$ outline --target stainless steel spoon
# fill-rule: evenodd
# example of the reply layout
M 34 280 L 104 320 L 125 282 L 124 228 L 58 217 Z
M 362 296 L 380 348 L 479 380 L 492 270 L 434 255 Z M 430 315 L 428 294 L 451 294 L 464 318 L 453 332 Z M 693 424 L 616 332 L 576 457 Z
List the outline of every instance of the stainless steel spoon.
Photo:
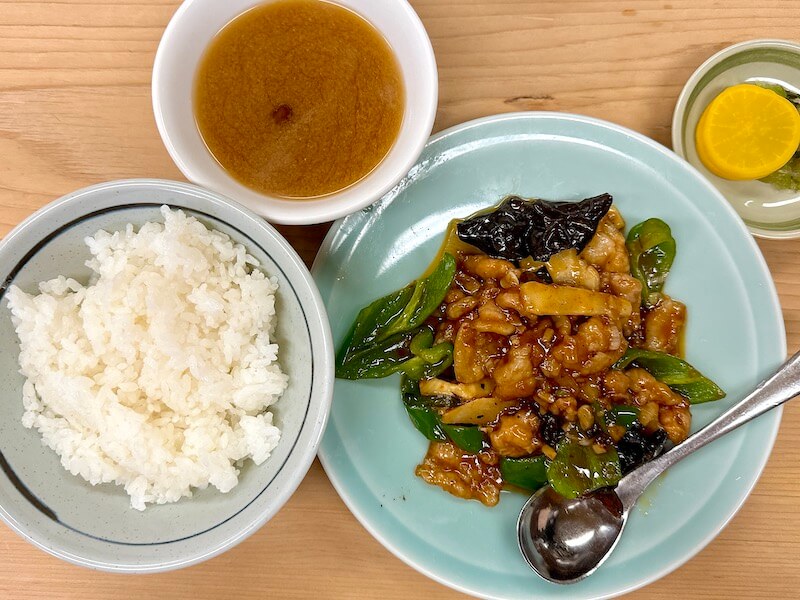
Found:
M 774 374 L 759 384 L 753 392 L 704 428 L 659 457 L 637 468 L 621 479 L 616 488 L 604 488 L 575 499 L 566 499 L 548 486 L 541 488 L 523 506 L 517 525 L 519 547 L 528 564 L 543 578 L 556 583 L 574 583 L 593 573 L 609 556 L 618 542 L 630 511 L 647 486 L 667 469 L 702 447 L 766 412 L 800 395 L 800 351 L 792 357 Z

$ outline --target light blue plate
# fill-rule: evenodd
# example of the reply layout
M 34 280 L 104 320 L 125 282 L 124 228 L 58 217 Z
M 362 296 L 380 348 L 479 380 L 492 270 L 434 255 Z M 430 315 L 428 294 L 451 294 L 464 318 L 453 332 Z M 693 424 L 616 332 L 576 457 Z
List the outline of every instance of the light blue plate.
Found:
M 579 116 L 551 113 L 527 113 L 480 119 L 435 135 L 409 176 L 374 206 L 339 221 L 330 232 L 312 270 L 330 315 L 334 338 L 338 344 L 361 306 L 417 278 L 434 256 L 448 221 L 493 204 L 508 194 L 555 199 L 579 199 L 609 191 L 630 226 L 648 217 L 660 217 L 671 225 L 679 251 L 666 290 L 688 305 L 687 358 L 728 392 L 726 400 L 693 409 L 695 431 L 737 401 L 785 357 L 785 334 L 776 292 L 763 258 L 738 216 L 720 194 L 687 163 L 651 140 L 615 125 Z M 411 425 L 400 403 L 398 378 L 374 381 L 336 381 L 332 415 L 319 453 L 326 472 L 340 495 L 361 523 L 392 552 L 416 569 L 453 588 L 490 599 L 607 598 L 652 582 L 687 561 L 717 534 L 743 503 L 766 463 L 781 419 L 778 410 L 717 442 L 671 470 L 647 492 L 632 516 L 624 537 L 609 561 L 586 581 L 562 587 L 539 579 L 525 564 L 516 546 L 515 522 L 526 496 L 505 492 L 495 508 L 456 498 L 414 476 L 414 468 L 426 454 L 427 442 Z

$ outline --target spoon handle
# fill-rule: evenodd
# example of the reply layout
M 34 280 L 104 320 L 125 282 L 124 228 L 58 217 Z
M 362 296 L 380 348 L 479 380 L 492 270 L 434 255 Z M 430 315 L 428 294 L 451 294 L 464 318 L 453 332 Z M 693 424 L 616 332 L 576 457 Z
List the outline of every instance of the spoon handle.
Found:
M 632 471 L 621 480 L 616 489 L 626 511 L 630 509 L 647 486 L 664 471 L 702 447 L 766 412 L 800 395 L 800 351 L 784 363 L 775 373 L 763 381 L 746 397 L 706 426 L 664 454 Z

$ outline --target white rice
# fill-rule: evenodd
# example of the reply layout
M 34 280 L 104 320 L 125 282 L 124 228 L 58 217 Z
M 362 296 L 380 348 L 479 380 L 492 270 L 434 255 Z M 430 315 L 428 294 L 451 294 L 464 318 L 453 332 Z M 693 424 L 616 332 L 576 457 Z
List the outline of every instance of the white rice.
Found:
M 270 338 L 275 328 L 275 278 L 267 278 L 244 247 L 186 215 L 163 206 L 164 223 L 146 223 L 136 232 L 131 224 L 122 232 L 99 232 L 85 240 L 92 257 L 86 264 L 94 271 L 88 287 L 64 276 L 39 284 L 40 295 L 29 295 L 12 285 L 7 297 L 21 345 L 20 368 L 25 377 L 23 426 L 39 430 L 44 443 L 59 455 L 64 468 L 94 484 L 112 482 L 125 487 L 134 509 L 144 510 L 147 503 L 172 503 L 210 484 L 225 493 L 237 485 L 241 461 L 265 462 L 281 436 L 267 408 L 277 400 L 289 382 L 277 363 L 278 346 Z

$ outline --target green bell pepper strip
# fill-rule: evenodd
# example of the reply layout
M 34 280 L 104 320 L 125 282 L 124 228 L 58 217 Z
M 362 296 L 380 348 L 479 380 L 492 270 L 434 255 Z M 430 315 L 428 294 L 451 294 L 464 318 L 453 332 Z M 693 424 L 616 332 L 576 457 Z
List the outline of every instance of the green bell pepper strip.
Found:
M 343 364 L 349 354 L 368 347 L 375 342 L 379 334 L 385 331 L 389 323 L 399 317 L 412 295 L 414 286 L 408 286 L 375 301 L 360 311 L 355 320 L 348 335 L 337 356 L 337 365 Z
M 605 416 L 605 420 L 607 424 L 621 426 L 627 429 L 637 421 L 639 414 L 639 409 L 635 407 L 624 405 L 617 405 L 608 410 Z
M 631 274 L 642 283 L 642 303 L 648 307 L 655 305 L 658 301 L 665 281 L 676 255 L 676 244 L 668 224 L 658 218 L 651 218 L 634 226 L 629 233 L 626 240 L 626 245 L 631 259 Z
M 639 408 L 626 405 L 617 405 L 607 410 L 598 402 L 594 402 L 592 406 L 595 416 L 595 421 L 604 432 L 608 433 L 609 426 L 617 425 L 628 429 L 637 421 L 639 414 Z
M 437 414 L 433 409 L 423 406 L 406 404 L 405 407 L 408 415 L 414 427 L 430 441 L 446 441 L 448 438 L 443 430 Z
M 419 382 L 408 377 L 403 377 L 401 384 L 401 391 L 404 405 L 412 423 L 429 441 L 444 441 L 451 440 L 456 446 L 469 453 L 476 454 L 484 448 L 484 434 L 478 427 L 443 424 L 436 409 L 437 406 L 444 405 L 442 400 L 421 395 L 419 391 Z
M 430 441 L 444 441 L 448 439 L 441 426 L 442 425 L 437 412 L 434 408 L 435 404 L 432 399 L 420 395 L 418 381 L 404 376 L 401 381 L 401 392 L 403 404 L 414 427 Z
M 405 307 L 398 317 L 387 324 L 386 330 L 378 335 L 378 339 L 385 338 L 397 333 L 407 331 L 422 325 L 427 318 L 440 306 L 454 278 L 456 270 L 456 259 L 450 254 L 445 252 L 435 270 L 427 277 L 416 282 L 411 296 Z
M 616 450 L 612 447 L 601 454 L 595 453 L 591 446 L 584 446 L 574 441 L 566 439 L 558 446 L 556 457 L 547 466 L 547 477 L 550 484 L 556 492 L 567 498 L 575 498 L 596 489 L 616 485 L 622 477 L 620 462 Z
M 453 343 L 444 341 L 432 346 L 434 339 L 433 328 L 426 326 L 415 330 L 399 334 L 351 354 L 347 358 L 342 364 L 337 365 L 336 374 L 338 378 L 354 380 L 386 377 L 395 373 L 403 373 L 415 380 L 437 376 L 453 364 Z
M 546 457 L 542 455 L 520 458 L 502 458 L 500 462 L 500 469 L 503 480 L 505 482 L 526 490 L 535 491 L 548 483 L 547 470 L 548 461 Z
M 665 353 L 635 348 L 629 348 L 623 356 L 611 368 L 622 370 L 633 364 L 646 370 L 654 377 L 688 400 L 692 404 L 698 404 L 718 400 L 725 397 L 725 392 L 688 363 L 679 358 Z
M 482 451 L 485 445 L 485 437 L 483 432 L 476 426 L 441 424 L 441 428 L 447 436 L 456 446 L 469 453 L 476 454 Z
M 372 349 L 390 340 L 396 340 L 398 336 L 414 331 L 436 310 L 443 300 L 454 278 L 456 267 L 455 258 L 449 254 L 444 254 L 436 268 L 429 276 L 379 299 L 373 302 L 359 312 L 337 355 L 337 368 L 341 367 L 350 360 L 353 355 Z

